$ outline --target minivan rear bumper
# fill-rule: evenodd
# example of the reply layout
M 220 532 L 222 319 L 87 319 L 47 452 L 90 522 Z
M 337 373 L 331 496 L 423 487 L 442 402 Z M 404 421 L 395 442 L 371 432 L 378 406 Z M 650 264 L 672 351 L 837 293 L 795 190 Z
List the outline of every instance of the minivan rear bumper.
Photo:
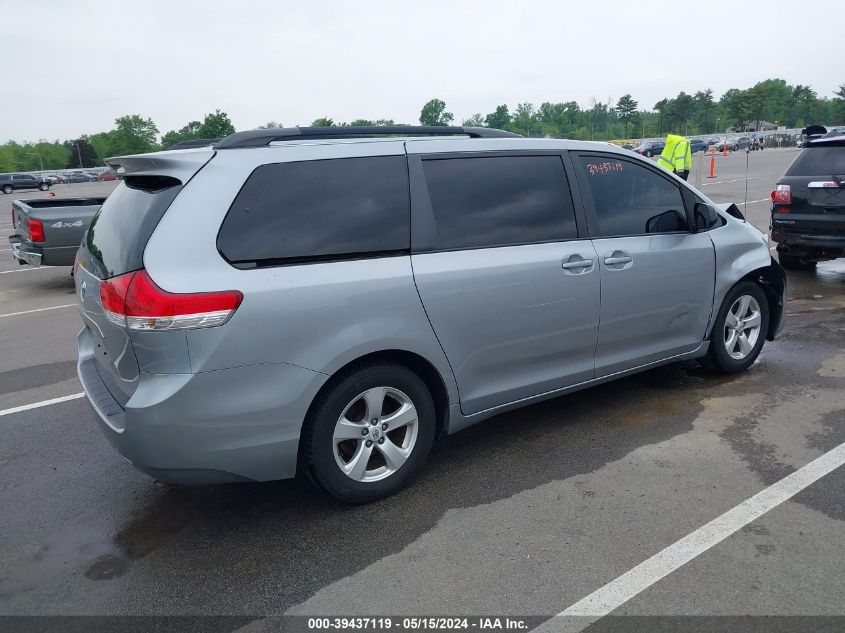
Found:
M 137 387 L 124 409 L 111 395 L 97 368 L 88 331 L 83 329 L 78 338 L 78 375 L 88 400 L 97 415 L 100 429 L 114 448 L 137 468 L 153 477 L 174 483 L 223 483 L 239 481 L 263 481 L 289 478 L 295 475 L 300 431 L 310 403 L 328 376 L 296 366 L 282 363 L 262 364 L 194 374 L 140 374 Z

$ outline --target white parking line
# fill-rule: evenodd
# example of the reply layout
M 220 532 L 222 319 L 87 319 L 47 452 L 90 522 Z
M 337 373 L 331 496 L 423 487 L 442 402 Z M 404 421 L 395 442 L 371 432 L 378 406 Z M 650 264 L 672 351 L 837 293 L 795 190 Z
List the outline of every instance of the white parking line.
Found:
M 557 616 L 590 616 L 597 619 L 608 614 L 660 580 L 806 488 L 845 463 L 845 443 L 843 443 L 684 537 L 564 610 Z M 552 620 L 541 626 L 539 630 L 554 630 L 556 623 Z
M 740 178 L 723 181 L 710 182 L 706 182 L 701 185 L 703 186 L 707 186 L 727 183 L 734 182 L 741 182 L 747 180 L 758 179 L 763 177 L 750 177 L 746 178 Z
M 5 274 L 19 272 L 23 272 L 36 270 L 43 269 L 51 267 L 44 267 L 40 266 L 38 267 L 33 267 L 21 268 L 13 270 L 5 271 L 0 271 L 0 274 Z
M 737 206 L 748 205 L 754 204 L 762 202 L 771 202 L 771 197 L 747 202 L 737 203 L 736 202 Z
M 40 312 L 53 310 L 71 307 L 74 307 L 78 304 L 63 304 L 65 305 L 54 306 L 16 312 L 3 314 L 0 314 L 0 318 L 4 318 Z
M 46 406 L 72 400 L 78 399 L 84 397 L 84 392 L 78 393 L 51 399 L 43 401 L 2 410 L 0 410 L 0 417 L 23 411 L 29 410 Z

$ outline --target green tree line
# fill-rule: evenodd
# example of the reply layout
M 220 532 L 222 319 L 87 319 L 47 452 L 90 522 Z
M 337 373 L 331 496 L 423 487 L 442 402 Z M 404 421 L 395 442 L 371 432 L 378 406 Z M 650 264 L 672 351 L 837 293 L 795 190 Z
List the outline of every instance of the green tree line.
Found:
M 463 125 L 494 127 L 533 137 L 561 137 L 585 140 L 602 140 L 657 137 L 672 132 L 691 135 L 724 133 L 727 128 L 740 128 L 750 123 L 757 126 L 763 121 L 790 128 L 800 128 L 812 123 L 845 124 L 845 84 L 839 85 L 832 98 L 822 97 L 810 86 L 789 84 L 781 79 L 766 79 L 747 89 L 729 89 L 717 100 L 709 88 L 690 94 L 682 91 L 675 97 L 661 99 L 650 108 L 643 105 L 632 94 L 625 94 L 614 103 L 611 99 L 606 103 L 592 99 L 585 108 L 574 101 L 535 104 L 523 101 L 512 108 L 505 104 L 498 105 L 490 113 L 476 113 L 461 120 Z M 149 152 L 167 148 L 181 141 L 208 138 L 220 138 L 236 131 L 226 112 L 216 110 L 200 119 L 188 122 L 182 128 L 161 133 L 152 119 L 135 114 L 118 117 L 110 130 L 63 141 L 8 142 L 0 146 L 0 172 L 87 167 L 99 166 L 109 156 Z M 435 98 L 425 103 L 420 112 L 419 123 L 425 125 L 452 125 L 456 119 L 443 100 Z M 356 119 L 349 122 L 337 122 L 327 115 L 311 121 L 312 127 L 394 125 L 394 119 Z M 260 128 L 284 127 L 280 121 L 269 121 Z

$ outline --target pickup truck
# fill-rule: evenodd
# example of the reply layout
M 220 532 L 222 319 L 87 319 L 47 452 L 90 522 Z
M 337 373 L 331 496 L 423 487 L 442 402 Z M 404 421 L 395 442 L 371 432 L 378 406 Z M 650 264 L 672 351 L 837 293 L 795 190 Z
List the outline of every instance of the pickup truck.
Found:
M 91 220 L 105 200 L 105 196 L 104 197 L 81 198 L 18 200 L 12 201 L 12 214 L 13 228 L 18 232 L 9 236 L 13 257 L 21 264 L 56 266 L 69 266 L 73 265 L 77 249 Z

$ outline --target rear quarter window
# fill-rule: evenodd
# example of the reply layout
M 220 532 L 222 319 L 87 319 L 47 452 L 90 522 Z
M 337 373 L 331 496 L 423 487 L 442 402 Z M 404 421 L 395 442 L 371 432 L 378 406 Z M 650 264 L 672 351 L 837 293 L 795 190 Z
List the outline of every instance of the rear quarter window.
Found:
M 222 224 L 217 241 L 219 251 L 231 264 L 277 265 L 312 261 L 325 261 L 389 255 L 410 251 L 410 209 L 407 164 L 404 156 L 382 156 L 268 164 L 257 168 L 249 177 L 232 204 Z

